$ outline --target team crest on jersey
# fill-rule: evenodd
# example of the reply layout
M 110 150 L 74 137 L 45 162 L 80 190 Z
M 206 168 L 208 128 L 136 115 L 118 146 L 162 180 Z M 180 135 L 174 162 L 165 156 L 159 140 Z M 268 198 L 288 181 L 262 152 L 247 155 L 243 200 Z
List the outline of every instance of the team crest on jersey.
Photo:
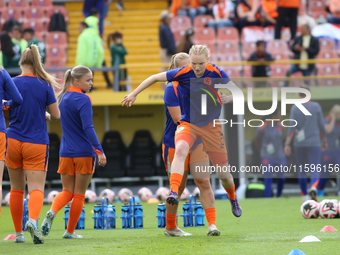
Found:
M 204 80 L 204 84 L 208 86 L 210 86 L 212 83 L 212 81 L 210 77 L 205 77 Z

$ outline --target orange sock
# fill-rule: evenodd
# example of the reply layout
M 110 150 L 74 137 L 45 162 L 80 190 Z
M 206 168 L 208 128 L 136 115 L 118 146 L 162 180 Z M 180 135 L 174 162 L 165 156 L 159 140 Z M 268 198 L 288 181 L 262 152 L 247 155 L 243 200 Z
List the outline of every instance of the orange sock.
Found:
M 67 231 L 71 234 L 73 233 L 75 229 L 81 214 L 81 211 L 82 213 L 85 197 L 85 195 L 83 194 L 76 194 L 75 192 L 74 197 L 69 213 L 69 219 L 67 229 Z
M 12 217 L 13 222 L 15 227 L 15 231 L 18 232 L 19 232 L 23 231 L 22 227 L 23 213 L 24 209 L 23 207 L 24 191 L 19 190 L 15 190 L 11 189 L 10 194 L 10 209 Z
M 180 174 L 176 173 L 172 173 L 170 177 L 170 186 L 173 191 L 177 193 L 178 193 L 178 190 L 180 185 L 183 178 L 184 177 Z
M 176 222 L 177 214 L 172 214 L 166 213 L 166 228 L 169 230 L 175 229 L 177 226 Z
M 29 219 L 33 219 L 36 221 L 37 221 L 41 210 L 43 205 L 44 199 L 44 193 L 40 190 L 33 190 L 30 194 L 30 195 L 28 203 Z
M 232 188 L 224 188 L 228 194 L 229 199 L 233 200 L 236 199 L 235 188 L 235 183 Z
M 68 202 L 72 200 L 73 196 L 69 191 L 65 190 L 64 190 L 58 194 L 54 199 L 52 204 L 51 209 L 52 210 L 57 214 L 59 210 L 63 208 Z
M 209 209 L 205 209 L 205 212 L 206 216 L 209 226 L 212 224 L 214 224 L 216 227 L 216 208 L 207 208 Z

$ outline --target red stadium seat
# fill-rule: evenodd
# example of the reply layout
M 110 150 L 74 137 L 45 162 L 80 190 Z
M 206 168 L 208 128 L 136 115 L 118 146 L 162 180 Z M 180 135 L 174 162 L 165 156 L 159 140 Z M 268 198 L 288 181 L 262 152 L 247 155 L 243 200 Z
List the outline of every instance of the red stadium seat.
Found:
M 178 44 L 183 36 L 184 36 L 186 32 L 185 30 L 183 30 L 179 31 L 173 32 L 173 34 L 176 44 Z
M 23 21 L 22 12 L 23 9 L 19 8 L 16 8 L 11 7 L 7 8 L 7 14 L 6 11 L 2 12 L 1 11 L 2 15 L 6 16 L 7 15 L 6 19 L 14 19 L 21 23 Z
M 65 22 L 68 22 L 68 14 L 66 8 L 63 6 L 52 6 L 47 9 L 47 16 L 48 20 L 50 20 L 51 16 L 55 13 L 60 13 L 64 16 L 65 20 Z M 49 26 L 49 21 L 48 23 Z
M 211 19 L 213 19 L 212 16 L 208 15 L 199 15 L 194 18 L 194 26 L 195 30 L 198 29 L 203 28 L 208 24 Z
M 195 29 L 194 36 L 194 40 L 195 44 L 210 43 L 214 43 L 216 42 L 216 38 L 215 31 L 213 28 L 201 28 L 199 29 Z
M 317 72 L 318 76 L 339 76 L 340 74 L 339 68 L 339 64 L 337 63 L 332 64 L 320 63 L 321 64 L 317 64 Z M 339 86 L 340 84 L 340 79 L 338 78 L 327 78 L 323 79 L 318 79 L 318 82 L 319 86 Z
M 318 53 L 329 52 L 327 53 L 332 52 L 336 52 L 335 41 L 333 39 L 329 39 L 321 38 L 323 39 L 319 39 L 319 42 L 320 52 Z
M 220 66 L 220 68 L 226 72 L 230 78 L 240 78 L 241 76 L 242 67 L 240 66 Z
M 252 66 L 250 65 L 245 65 L 243 68 L 243 77 L 246 78 L 252 78 Z M 254 87 L 254 82 L 252 81 L 247 81 L 243 80 L 243 83 L 245 87 Z
M 324 10 L 322 11 L 309 11 L 309 15 L 315 19 L 315 20 L 319 20 L 319 19 L 323 20 L 327 20 L 328 13 Z
M 8 7 L 19 8 L 25 8 L 29 7 L 29 3 L 28 0 L 9 0 L 8 5 Z
M 275 60 L 284 60 L 289 59 L 289 57 L 288 52 L 284 52 L 280 53 L 273 53 L 272 55 Z
M 48 59 L 50 61 L 55 60 L 65 64 L 67 59 L 66 52 L 64 49 L 54 48 L 48 48 L 50 49 L 46 49 L 46 59 Z
M 48 7 L 53 5 L 53 4 L 52 0 L 32 0 L 31 3 L 32 8 L 33 6 Z
M 62 49 L 67 49 L 68 45 L 67 38 L 67 33 L 65 32 L 48 32 L 46 38 L 46 47 L 49 48 L 54 48 L 54 47 Z
M 271 77 L 286 77 L 286 74 L 289 67 L 289 65 L 271 65 Z
M 239 54 L 237 55 L 219 55 L 221 63 L 222 62 L 232 62 L 241 61 L 241 58 Z
M 309 12 L 322 11 L 324 11 L 326 6 L 324 1 L 320 0 L 310 0 L 309 3 L 309 4 L 308 8 Z
M 218 43 L 227 42 L 239 42 L 239 34 L 238 30 L 234 27 L 225 27 L 227 28 L 222 28 L 218 29 L 217 35 L 217 39 Z
M 45 42 L 45 38 L 46 32 L 35 32 L 35 37 L 39 40 L 43 42 Z
M 200 44 L 206 46 L 208 48 L 210 55 L 215 55 L 216 53 L 216 48 L 215 43 L 211 43 L 207 42 L 209 43 L 199 42 L 196 44 Z
M 171 19 L 170 27 L 172 31 L 172 32 L 185 30 L 185 31 L 192 27 L 191 21 L 189 17 L 183 16 L 176 16 Z
M 24 18 L 27 20 L 39 20 L 39 22 L 46 22 L 46 17 L 45 19 L 44 11 L 40 8 L 29 8 L 24 10 Z
M 327 52 L 323 51 L 324 52 L 320 52 L 317 56 L 318 59 L 337 59 L 338 57 L 337 53 L 332 51 L 331 52 Z
M 242 49 L 241 54 L 242 52 L 242 58 L 245 60 L 247 60 L 252 53 L 256 50 L 256 43 L 254 42 L 244 42 L 242 45 Z
M 0 0 L 0 9 L 2 12 L 3 8 L 6 8 L 6 0 Z
M 226 42 L 222 43 L 218 43 L 218 53 L 222 55 L 238 55 L 239 57 L 240 52 L 239 48 L 239 44 L 235 42 Z
M 64 68 L 66 63 L 67 62 L 62 62 L 57 59 L 58 60 L 56 60 L 52 58 L 53 59 L 46 58 L 46 61 L 44 65 L 45 68 Z
M 31 28 L 36 32 L 43 32 L 45 31 L 44 27 L 44 23 L 43 22 L 39 22 L 39 20 L 32 19 L 34 20 L 26 20 L 23 25 L 23 29 L 30 28 Z
M 282 40 L 271 40 L 273 41 L 268 41 L 266 48 L 267 51 L 272 54 L 279 53 L 289 52 L 289 49 L 286 41 Z

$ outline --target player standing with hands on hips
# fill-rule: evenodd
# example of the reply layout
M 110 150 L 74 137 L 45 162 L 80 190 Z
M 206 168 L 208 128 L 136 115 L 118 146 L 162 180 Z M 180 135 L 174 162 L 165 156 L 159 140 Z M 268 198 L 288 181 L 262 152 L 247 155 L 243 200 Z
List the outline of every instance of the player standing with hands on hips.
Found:
M 91 70 L 84 66 L 77 66 L 65 73 L 63 89 L 58 97 L 59 108 L 61 113 L 61 124 L 63 133 L 60 148 L 60 156 L 58 173 L 61 174 L 61 178 L 63 189 L 54 199 L 51 208 L 47 213 L 41 227 L 42 233 L 45 237 L 49 234 L 55 215 L 69 202 L 73 199 L 69 214 L 69 219 L 67 229 L 62 237 L 67 239 L 74 238 L 83 238 L 82 236 L 75 233 L 75 229 L 83 208 L 85 197 L 85 193 L 94 172 L 96 156 L 98 155 L 99 166 L 106 166 L 106 157 L 96 135 L 93 124 L 93 116 L 91 98 L 84 93 L 90 91 L 93 84 L 93 76 Z

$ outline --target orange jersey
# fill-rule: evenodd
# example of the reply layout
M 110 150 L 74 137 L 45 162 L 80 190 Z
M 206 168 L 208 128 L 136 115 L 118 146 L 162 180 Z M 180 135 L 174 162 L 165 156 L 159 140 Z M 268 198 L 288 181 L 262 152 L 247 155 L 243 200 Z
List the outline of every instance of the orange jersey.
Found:
M 269 16 L 273 18 L 277 18 L 278 16 L 278 12 L 276 12 L 277 6 L 277 1 L 275 0 L 263 0 L 262 3 L 262 8 L 263 12 L 268 13 L 269 13 Z
M 300 0 L 279 0 L 278 7 L 291 8 L 299 8 L 300 6 Z

